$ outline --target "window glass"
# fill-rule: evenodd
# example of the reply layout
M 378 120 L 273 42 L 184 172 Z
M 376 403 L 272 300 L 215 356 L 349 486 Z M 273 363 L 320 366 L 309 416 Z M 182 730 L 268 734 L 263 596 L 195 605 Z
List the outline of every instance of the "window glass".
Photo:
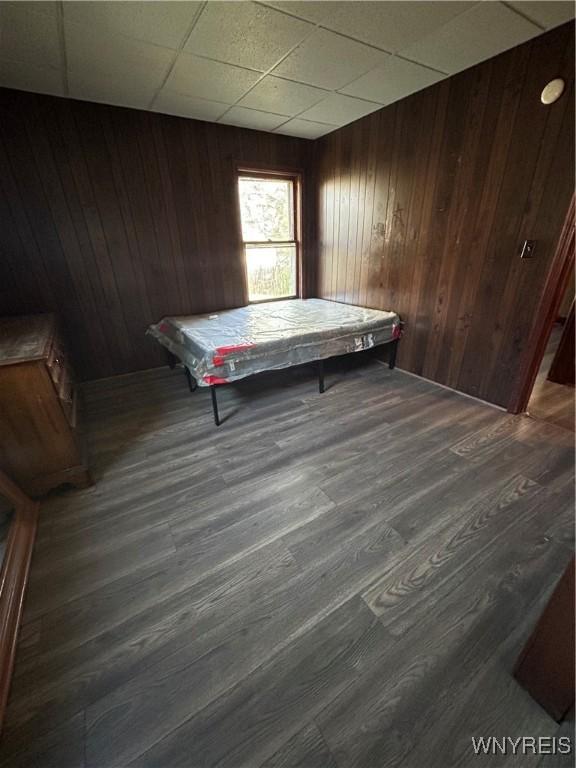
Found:
M 293 204 L 293 182 L 289 180 L 261 179 L 241 177 L 239 183 L 242 230 L 243 239 L 247 242 L 290 241 L 294 239 Z
M 242 175 L 238 178 L 242 235 L 244 247 L 249 299 L 252 302 L 294 297 L 298 294 L 297 261 L 298 255 L 294 203 L 294 180 L 277 178 L 259 178 Z
M 297 292 L 296 277 L 296 245 L 284 245 L 280 246 L 268 245 L 251 245 L 245 247 L 249 297 L 249 301 L 261 301 L 284 297 L 295 296 Z

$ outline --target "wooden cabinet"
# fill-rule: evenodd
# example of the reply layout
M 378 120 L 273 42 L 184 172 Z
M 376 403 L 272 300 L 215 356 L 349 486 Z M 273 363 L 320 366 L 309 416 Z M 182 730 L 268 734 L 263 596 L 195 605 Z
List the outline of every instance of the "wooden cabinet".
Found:
M 556 587 L 529 640 L 518 660 L 514 673 L 517 680 L 532 696 L 555 720 L 559 721 L 566 717 L 574 707 L 575 689 L 575 671 L 574 667 L 575 649 L 575 561 L 573 557 Z
M 78 426 L 77 394 L 71 367 L 64 344 L 59 334 L 56 319 L 53 315 L 36 315 L 31 316 L 0 319 L 0 468 L 31 495 L 39 495 L 66 482 L 81 487 L 91 484 L 91 479 L 83 459 Z

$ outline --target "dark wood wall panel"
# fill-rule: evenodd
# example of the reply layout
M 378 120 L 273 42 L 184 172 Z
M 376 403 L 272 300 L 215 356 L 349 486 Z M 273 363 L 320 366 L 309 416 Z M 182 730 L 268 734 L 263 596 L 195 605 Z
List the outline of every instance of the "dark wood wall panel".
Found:
M 399 355 L 399 366 L 438 382 L 501 405 L 508 405 L 523 346 L 535 321 L 534 315 L 572 194 L 574 183 L 574 130 L 573 89 L 574 29 L 571 23 L 368 116 L 315 142 L 315 157 L 318 194 L 318 296 L 398 311 L 407 324 Z M 553 77 L 564 77 L 567 91 L 556 104 L 546 107 L 540 103 L 541 88 Z M 524 239 L 537 239 L 535 259 L 519 260 L 519 248 Z
M 64 317 L 77 367 L 82 378 L 99 378 L 162 364 L 161 349 L 144 335 L 148 325 L 166 314 L 206 312 L 244 304 L 246 295 L 236 195 L 235 170 L 238 164 L 306 169 L 310 141 L 137 111 L 0 89 L 0 315 L 55 311 Z M 311 225 L 307 222 L 304 255 L 310 252 L 307 240 Z M 306 205 L 311 191 L 305 177 L 304 190 Z M 307 274 L 314 271 L 308 260 Z

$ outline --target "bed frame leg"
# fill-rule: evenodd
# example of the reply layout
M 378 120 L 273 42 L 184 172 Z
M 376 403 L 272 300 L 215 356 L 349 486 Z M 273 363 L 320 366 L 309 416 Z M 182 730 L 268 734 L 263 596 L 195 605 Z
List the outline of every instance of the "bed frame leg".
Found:
M 190 392 L 194 392 L 197 388 L 197 384 L 196 380 L 192 375 L 190 371 L 185 364 L 184 369 L 187 381 Z
M 165 353 L 168 366 L 172 370 L 174 369 L 178 361 L 178 358 L 168 350 L 166 349 L 165 348 Z
M 390 344 L 389 367 L 390 370 L 395 368 L 397 352 L 398 347 L 399 339 L 394 339 Z
M 324 372 L 324 364 L 323 360 L 318 360 L 318 375 L 319 393 L 325 393 Z
M 215 425 L 220 427 L 221 421 L 220 423 L 218 408 L 216 392 L 216 388 L 215 384 L 210 386 L 212 406 L 214 418 Z

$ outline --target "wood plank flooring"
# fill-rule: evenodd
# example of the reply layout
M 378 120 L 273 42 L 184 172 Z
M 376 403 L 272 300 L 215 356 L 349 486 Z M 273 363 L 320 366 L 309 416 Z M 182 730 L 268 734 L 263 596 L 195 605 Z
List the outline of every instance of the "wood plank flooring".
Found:
M 44 503 L 0 757 L 0 766 L 76 768 L 216 768 L 406 768 L 466 766 L 473 762 L 471 735 L 556 735 L 558 727 L 515 682 L 510 671 L 573 548 L 573 435 L 551 424 L 510 415 L 357 355 L 352 360 L 328 365 L 328 392 L 319 396 L 312 368 L 263 375 L 219 391 L 223 426 L 213 427 L 208 390 L 188 393 L 182 371 L 158 369 L 85 386 L 89 446 L 96 487 L 53 493 Z M 538 766 L 538 756 L 507 756 L 506 765 Z M 503 757 L 482 756 L 483 766 L 501 766 Z
M 575 388 L 549 381 L 547 377 L 562 336 L 563 326 L 555 325 L 552 330 L 546 349 L 534 386 L 527 409 L 529 414 L 534 418 L 546 421 L 569 430 L 575 431 Z

